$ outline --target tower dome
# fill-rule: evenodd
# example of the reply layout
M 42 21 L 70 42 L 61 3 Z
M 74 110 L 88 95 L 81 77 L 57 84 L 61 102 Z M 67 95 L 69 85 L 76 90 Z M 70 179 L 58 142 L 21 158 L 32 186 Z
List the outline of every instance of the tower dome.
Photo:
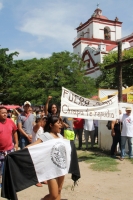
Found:
M 92 17 L 104 19 L 108 19 L 108 18 L 102 15 L 102 10 L 99 8 L 97 8 L 94 12 L 92 16 Z

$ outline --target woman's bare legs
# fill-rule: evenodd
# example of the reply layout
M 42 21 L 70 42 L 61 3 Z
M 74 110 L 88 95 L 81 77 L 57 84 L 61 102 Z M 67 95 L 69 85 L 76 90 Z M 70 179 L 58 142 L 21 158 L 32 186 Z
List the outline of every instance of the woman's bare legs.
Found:
M 58 186 L 58 198 L 57 196 L 56 200 L 60 200 L 61 198 L 61 192 L 64 181 L 65 176 L 62 176 L 57 178 Z
M 60 200 L 61 195 L 61 191 L 63 184 L 64 180 L 64 176 L 62 176 L 55 179 L 53 179 L 46 181 L 48 182 L 49 194 L 45 196 L 42 200 Z

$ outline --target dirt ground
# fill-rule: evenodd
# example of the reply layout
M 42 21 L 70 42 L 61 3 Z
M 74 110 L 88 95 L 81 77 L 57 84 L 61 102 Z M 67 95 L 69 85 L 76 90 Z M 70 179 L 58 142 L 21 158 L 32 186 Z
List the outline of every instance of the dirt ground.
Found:
M 66 175 L 64 184 L 62 192 L 62 200 L 133 200 L 133 166 L 127 158 L 123 161 L 119 161 L 119 159 L 116 161 L 120 164 L 118 164 L 119 171 L 113 172 L 103 172 L 93 171 L 93 170 L 89 168 L 91 164 L 87 164 L 83 161 L 79 163 L 81 175 L 81 178 L 79 179 L 78 186 L 75 187 L 74 191 L 70 190 L 73 182 L 71 179 L 71 175 L 70 174 Z M 18 193 L 18 199 L 21 200 L 39 200 L 48 193 L 48 190 L 47 185 L 42 185 L 44 186 L 39 188 L 35 186 L 33 186 L 25 190 Z M 0 197 L 0 200 L 4 200 L 4 199 Z

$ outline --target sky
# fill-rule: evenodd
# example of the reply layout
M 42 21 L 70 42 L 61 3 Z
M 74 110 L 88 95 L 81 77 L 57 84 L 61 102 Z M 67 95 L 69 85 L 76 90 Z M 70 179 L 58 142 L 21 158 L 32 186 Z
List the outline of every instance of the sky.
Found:
M 45 58 L 51 56 L 53 52 L 69 51 L 73 52 L 72 44 L 77 34 L 75 28 L 77 28 L 81 22 L 83 23 L 87 21 L 91 16 L 99 3 L 99 7 L 102 11 L 102 14 L 111 20 L 114 20 L 117 15 L 119 21 L 123 22 L 122 27 L 122 37 L 133 33 L 133 0 L 80 0 L 0 0 L 0 38 L 0 42 L 1 48 L 9 48 L 9 53 L 17 51 L 19 52 L 19 56 L 13 59 L 20 59 Z

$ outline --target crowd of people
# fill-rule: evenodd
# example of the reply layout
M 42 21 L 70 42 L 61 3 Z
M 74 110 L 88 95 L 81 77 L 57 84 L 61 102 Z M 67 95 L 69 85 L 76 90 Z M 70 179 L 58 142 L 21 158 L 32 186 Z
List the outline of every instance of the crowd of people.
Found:
M 59 110 L 57 105 L 53 104 L 49 105 L 52 98 L 50 95 L 47 99 L 45 106 L 34 109 L 29 101 L 24 102 L 23 108 L 16 109 L 12 110 L 7 110 L 4 106 L 0 106 L 0 179 L 1 177 L 0 183 L 2 187 L 2 176 L 4 165 L 4 159 L 7 154 L 16 150 L 25 148 L 28 146 L 35 145 L 48 140 L 56 138 L 65 138 L 70 140 L 74 140 L 78 139 L 78 149 L 80 150 L 82 149 L 83 133 L 84 135 L 86 150 L 88 150 L 88 142 L 90 136 L 91 144 L 92 149 L 94 144 L 98 142 L 98 120 L 89 119 L 73 118 L 68 117 L 60 116 Z M 120 118 L 115 120 L 111 124 L 111 131 L 113 142 L 111 148 L 111 156 L 114 157 L 116 156 L 116 149 L 118 142 L 121 150 L 121 155 L 120 160 L 123 160 L 125 155 L 125 148 L 126 140 L 128 140 L 129 156 L 131 159 L 133 156 L 133 140 L 133 116 L 131 113 L 132 108 L 128 107 L 125 114 L 120 114 Z M 49 194 L 44 197 L 43 200 L 54 199 L 59 200 L 62 186 L 64 180 L 64 176 L 49 180 L 45 180 L 41 183 L 37 183 L 36 186 L 41 187 L 43 183 L 48 184 Z

